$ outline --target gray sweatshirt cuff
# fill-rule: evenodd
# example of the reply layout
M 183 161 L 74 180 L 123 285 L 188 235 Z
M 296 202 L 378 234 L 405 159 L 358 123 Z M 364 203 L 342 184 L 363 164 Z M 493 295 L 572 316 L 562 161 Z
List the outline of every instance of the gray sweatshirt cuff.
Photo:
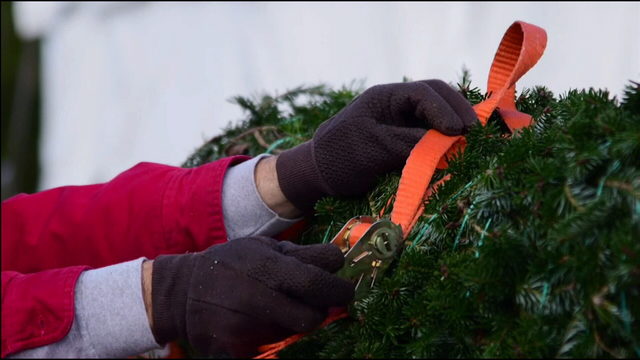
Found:
M 134 260 L 84 272 L 79 277 L 75 290 L 75 317 L 70 331 L 61 341 L 37 348 L 27 350 L 14 354 L 12 358 L 89 358 L 122 357 L 138 355 L 150 350 L 162 348 L 156 342 L 149 326 L 142 295 L 141 276 L 141 265 L 144 258 Z
M 252 159 L 239 164 L 228 169 L 225 175 L 222 194 L 223 209 L 225 225 L 229 240 L 253 235 L 274 236 L 296 223 L 303 218 L 290 219 L 282 218 L 265 204 L 257 190 L 254 173 L 257 163 L 262 159 L 271 155 L 262 154 Z

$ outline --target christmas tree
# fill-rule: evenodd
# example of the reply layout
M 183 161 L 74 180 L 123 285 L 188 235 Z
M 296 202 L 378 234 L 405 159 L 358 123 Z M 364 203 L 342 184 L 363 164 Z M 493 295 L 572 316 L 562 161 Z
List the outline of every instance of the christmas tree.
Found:
M 517 109 L 533 116 L 534 124 L 511 136 L 497 111 L 485 126 L 474 126 L 467 136 L 467 150 L 434 176 L 434 182 L 449 174 L 451 178 L 430 197 L 423 214 L 409 235 L 405 249 L 366 297 L 349 308 L 350 316 L 312 333 L 279 353 L 281 358 L 544 357 L 640 357 L 640 187 L 640 85 L 630 81 L 621 100 L 602 90 L 570 90 L 558 97 L 542 86 L 524 90 L 516 98 Z M 311 138 L 317 126 L 347 105 L 363 89 L 352 84 L 336 90 L 322 86 L 298 88 L 281 95 L 256 98 L 237 97 L 233 100 L 247 112 L 247 118 L 201 146 L 182 166 L 191 167 L 233 154 L 277 153 Z M 393 173 L 378 179 L 378 186 L 364 197 L 355 199 L 324 198 L 315 205 L 315 212 L 304 231 L 292 241 L 305 244 L 329 241 L 348 219 L 360 215 L 378 215 L 397 190 L 400 173 Z M 487 96 L 472 85 L 466 71 L 456 87 L 474 105 Z

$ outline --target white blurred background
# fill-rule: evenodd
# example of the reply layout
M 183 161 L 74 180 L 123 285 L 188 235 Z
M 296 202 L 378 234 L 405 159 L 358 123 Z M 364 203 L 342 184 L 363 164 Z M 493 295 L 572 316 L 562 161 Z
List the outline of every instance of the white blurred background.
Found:
M 487 73 L 501 37 L 509 25 L 519 19 L 545 28 L 548 34 L 548 46 L 541 62 L 520 81 L 519 86 L 545 85 L 558 94 L 573 88 L 605 88 L 619 96 L 628 80 L 640 81 L 640 3 L 531 2 L 357 3 L 205 3 L 171 2 L 143 3 L 16 2 L 13 9 L 16 32 L 24 39 L 40 39 L 41 63 L 41 117 L 39 190 L 62 185 L 104 182 L 142 160 L 179 166 L 201 142 L 220 133 L 224 126 L 243 117 L 239 107 L 227 101 L 231 96 L 279 92 L 301 85 L 327 84 L 337 86 L 363 79 L 366 86 L 401 81 L 404 75 L 413 80 L 439 78 L 452 83 L 458 82 L 463 66 L 470 70 L 474 84 L 485 90 Z

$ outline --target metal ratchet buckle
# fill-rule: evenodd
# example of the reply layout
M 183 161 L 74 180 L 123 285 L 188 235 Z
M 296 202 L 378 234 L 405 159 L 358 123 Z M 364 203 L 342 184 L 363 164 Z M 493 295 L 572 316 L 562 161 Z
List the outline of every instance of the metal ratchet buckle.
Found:
M 401 227 L 386 219 L 378 219 L 368 216 L 358 216 L 349 220 L 333 239 L 331 242 L 339 247 L 345 255 L 345 265 L 336 273 L 339 277 L 355 282 L 355 300 L 357 301 L 363 298 L 374 285 L 377 277 L 386 270 L 396 254 L 401 250 L 402 239 L 402 232 Z M 358 242 L 352 246 L 349 241 L 353 230 L 361 224 L 371 224 L 369 228 L 364 232 Z

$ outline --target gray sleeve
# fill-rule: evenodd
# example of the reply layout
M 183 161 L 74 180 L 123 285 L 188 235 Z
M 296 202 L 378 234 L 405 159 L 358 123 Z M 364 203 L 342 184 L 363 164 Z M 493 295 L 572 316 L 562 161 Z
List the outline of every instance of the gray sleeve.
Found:
M 291 219 L 282 218 L 265 204 L 257 190 L 254 174 L 256 165 L 261 159 L 270 155 L 262 154 L 252 159 L 239 164 L 228 169 L 225 175 L 222 193 L 222 200 L 224 220 L 229 240 L 253 235 L 274 236 L 303 218 Z
M 10 358 L 106 358 L 135 356 L 154 349 L 161 349 L 161 346 L 156 343 L 149 325 L 142 296 L 141 275 L 143 257 L 135 260 L 84 272 L 79 277 L 75 290 L 75 317 L 70 331 L 61 341 L 13 354 Z

